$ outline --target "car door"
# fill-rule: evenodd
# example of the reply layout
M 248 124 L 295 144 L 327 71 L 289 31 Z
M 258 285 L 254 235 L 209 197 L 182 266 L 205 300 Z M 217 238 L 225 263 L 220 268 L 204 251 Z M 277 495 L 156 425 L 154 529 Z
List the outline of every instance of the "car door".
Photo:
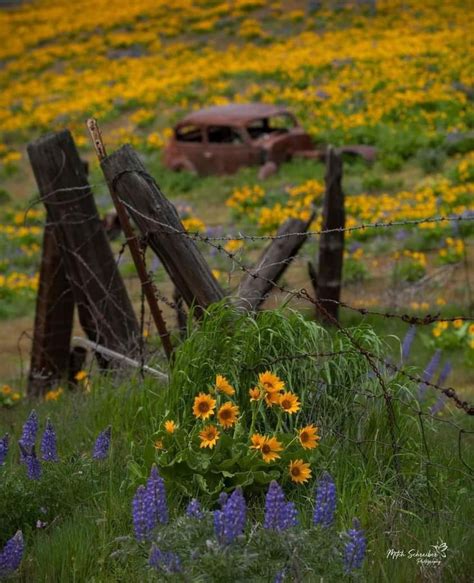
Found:
M 207 142 L 204 149 L 204 156 L 209 164 L 209 168 L 212 173 L 223 174 L 230 174 L 236 172 L 239 168 L 250 164 L 250 156 L 249 147 L 240 128 L 227 125 L 216 125 L 209 125 L 207 129 Z

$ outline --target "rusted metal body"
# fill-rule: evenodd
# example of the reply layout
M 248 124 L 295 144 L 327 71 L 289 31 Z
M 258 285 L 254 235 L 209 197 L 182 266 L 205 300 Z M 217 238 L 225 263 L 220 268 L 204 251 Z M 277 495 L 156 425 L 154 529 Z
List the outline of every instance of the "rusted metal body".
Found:
M 310 137 L 298 123 L 295 117 L 286 107 L 256 103 L 208 107 L 191 113 L 178 123 L 164 153 L 165 166 L 176 171 L 186 170 L 202 176 L 212 174 L 231 174 L 245 166 L 262 166 L 270 162 L 279 165 L 295 156 L 317 159 L 324 159 L 325 151 L 316 149 Z M 337 150 L 340 152 L 361 155 L 370 162 L 375 158 L 375 149 L 367 146 L 347 146 Z

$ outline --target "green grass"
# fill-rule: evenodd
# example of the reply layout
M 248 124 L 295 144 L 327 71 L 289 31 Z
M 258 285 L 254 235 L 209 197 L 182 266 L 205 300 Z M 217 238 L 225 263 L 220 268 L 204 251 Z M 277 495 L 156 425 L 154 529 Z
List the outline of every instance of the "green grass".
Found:
M 402 376 L 384 376 L 393 397 L 400 470 L 396 469 L 385 402 L 376 379 L 367 379 L 368 365 L 364 358 L 349 348 L 351 343 L 288 311 L 263 312 L 256 320 L 233 313 L 223 306 L 216 306 L 200 326 L 193 325 L 188 339 L 178 350 L 169 389 L 152 379 L 142 379 L 137 375 L 120 379 L 94 375 L 92 393 L 70 392 L 54 403 L 24 403 L 10 410 L 0 410 L 0 434 L 8 430 L 14 444 L 31 406 L 35 406 L 43 428 L 48 415 L 57 429 L 61 464 L 45 464 L 44 474 L 40 482 L 28 482 L 14 452 L 1 470 L 2 488 L 0 495 L 0 545 L 20 527 L 24 531 L 27 550 L 18 581 L 148 581 L 142 553 L 119 537 L 131 535 L 130 503 L 136 487 L 145 481 L 155 456 L 153 443 L 163 418 L 172 410 L 183 412 L 190 404 L 194 390 L 204 390 L 216 372 L 226 373 L 235 384 L 242 399 L 254 375 L 251 367 L 272 367 L 296 390 L 305 391 L 305 418 L 315 420 L 324 435 L 318 452 L 320 463 L 314 469 L 315 477 L 327 468 L 335 478 L 338 493 L 337 530 L 349 527 L 353 516 L 359 517 L 367 534 L 369 551 L 362 578 L 368 581 L 415 581 L 420 575 L 414 560 L 387 560 L 387 549 L 415 549 L 425 553 L 441 538 L 450 547 L 440 575 L 442 581 L 468 581 L 471 515 L 468 465 L 474 466 L 469 434 L 462 436 L 462 461 L 458 455 L 459 428 L 469 430 L 468 417 L 449 407 L 439 422 L 420 415 L 415 386 L 410 386 Z M 366 325 L 350 331 L 366 348 L 382 357 L 398 358 L 399 345 L 395 337 L 382 340 Z M 89 460 L 95 436 L 110 423 L 113 429 L 111 459 L 99 463 Z M 285 488 L 300 510 L 304 525 L 310 521 L 314 483 L 307 487 Z M 341 348 L 350 352 L 329 359 L 316 357 L 285 360 L 284 355 Z M 185 501 L 169 479 L 167 488 L 172 517 L 181 513 Z M 252 518 L 261 519 L 262 496 L 256 493 L 249 500 Z M 326 392 L 313 390 L 322 380 L 330 383 Z M 131 548 L 124 556 L 119 553 L 124 543 Z M 44 528 L 35 528 L 37 519 L 47 523 Z

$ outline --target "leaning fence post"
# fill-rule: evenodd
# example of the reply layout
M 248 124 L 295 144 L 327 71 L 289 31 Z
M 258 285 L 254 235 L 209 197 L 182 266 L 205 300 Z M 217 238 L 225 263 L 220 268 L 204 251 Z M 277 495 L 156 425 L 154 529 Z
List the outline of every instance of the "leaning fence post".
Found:
M 308 238 L 306 232 L 314 218 L 313 212 L 307 220 L 292 218 L 283 223 L 279 229 L 277 235 L 265 249 L 254 267 L 245 273 L 239 287 L 237 305 L 250 311 L 255 311 L 260 307 Z
M 318 302 L 332 318 L 338 319 L 340 297 L 341 293 L 344 246 L 345 211 L 344 204 L 344 196 L 342 188 L 343 163 L 341 154 L 337 154 L 333 148 L 329 147 L 327 152 L 325 182 L 326 186 L 323 206 L 322 229 L 319 246 L 319 258 L 317 270 L 310 263 L 309 270 Z M 317 307 L 318 317 L 323 315 Z
M 80 323 L 89 338 L 109 348 L 132 354 L 138 350 L 139 329 L 137 320 L 99 217 L 93 196 L 71 134 L 68 129 L 42 137 L 29 145 L 27 150 L 42 200 L 47 210 L 48 220 L 52 223 L 67 276 L 78 310 Z
M 30 368 L 27 387 L 28 396 L 40 396 L 60 380 L 66 374 L 69 363 L 69 348 L 73 324 L 74 300 L 57 243 L 54 226 L 48 220 L 44 230 L 41 262 L 31 354 Z
M 102 160 L 101 165 L 106 179 L 145 238 L 148 244 L 158 257 L 188 306 L 196 305 L 198 315 L 211 304 L 224 298 L 224 293 L 214 277 L 209 266 L 191 237 L 186 233 L 175 208 L 163 194 L 154 180 L 147 172 L 137 154 L 130 145 L 125 145 Z
M 138 274 L 141 282 L 143 292 L 146 298 L 168 360 L 171 359 L 173 350 L 169 333 L 155 294 L 153 283 L 150 276 L 147 272 L 144 259 L 141 251 L 139 242 L 130 223 L 127 212 L 116 194 L 112 183 L 108 183 L 109 191 L 118 216 L 121 227 L 126 237 L 128 246 Z M 87 119 L 87 126 L 94 144 L 99 161 L 100 162 L 107 156 L 105 147 L 97 121 L 93 118 Z

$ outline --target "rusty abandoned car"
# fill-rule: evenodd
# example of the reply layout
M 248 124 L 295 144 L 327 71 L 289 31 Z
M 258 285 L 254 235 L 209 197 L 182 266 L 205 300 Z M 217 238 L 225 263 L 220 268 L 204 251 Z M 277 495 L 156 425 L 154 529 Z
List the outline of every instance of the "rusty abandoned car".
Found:
M 273 173 L 281 163 L 299 157 L 321 160 L 325 157 L 325 149 L 316 149 L 310 136 L 298 123 L 296 118 L 286 107 L 255 103 L 208 107 L 191 113 L 175 125 L 173 134 L 164 152 L 164 165 L 175 171 L 186 170 L 202 176 L 213 174 L 231 174 L 245 166 L 261 166 L 261 178 Z M 370 162 L 374 160 L 376 153 L 375 148 L 368 146 L 345 146 L 337 150 L 343 153 L 358 155 Z

